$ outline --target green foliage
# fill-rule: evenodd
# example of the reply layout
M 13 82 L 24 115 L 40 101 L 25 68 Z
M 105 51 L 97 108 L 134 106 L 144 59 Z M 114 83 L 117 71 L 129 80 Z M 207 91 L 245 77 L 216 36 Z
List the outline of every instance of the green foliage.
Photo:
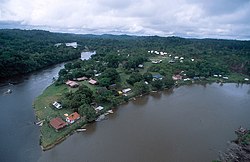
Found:
M 119 74 L 116 69 L 112 68 L 107 68 L 107 69 L 103 71 L 101 76 L 99 77 L 102 79 L 106 78 L 105 79 L 107 83 L 108 80 L 110 84 L 108 85 L 113 84 L 119 81 L 120 81 L 120 77 Z
M 162 89 L 164 85 L 162 80 L 156 80 L 151 83 L 151 84 L 153 88 L 153 90 L 158 90 Z
M 174 55 L 182 56 L 186 59 L 181 64 L 177 59 L 175 64 L 170 65 L 169 63 L 163 61 L 163 63 L 151 66 L 148 70 L 150 72 L 156 72 L 165 76 L 169 75 L 177 70 L 183 70 L 193 76 L 209 76 L 220 73 L 225 74 L 235 72 L 250 75 L 250 45 L 249 41 L 222 40 L 208 39 L 187 39 L 175 37 L 166 37 L 168 38 L 153 36 L 154 37 L 119 36 L 105 35 L 101 36 L 87 35 L 62 34 L 36 30 L 31 30 L 27 31 L 21 30 L 8 30 L 2 29 L 0 32 L 0 76 L 3 78 L 19 74 L 24 74 L 51 65 L 61 62 L 78 58 L 83 50 L 96 51 L 97 53 L 92 60 L 84 61 L 76 61 L 76 63 L 64 65 L 68 74 L 72 69 L 76 69 L 79 71 L 74 71 L 72 75 L 63 73 L 60 78 L 61 80 L 77 76 L 84 75 L 91 77 L 95 76 L 93 70 L 97 70 L 98 72 L 102 72 L 108 67 L 116 68 L 121 64 L 125 68 L 129 70 L 133 69 L 137 69 L 138 65 L 143 63 L 153 56 L 145 51 L 159 49 Z M 63 43 L 76 41 L 79 45 L 76 49 L 71 47 L 66 47 Z M 60 42 L 63 44 L 58 47 L 53 45 Z M 196 60 L 193 62 L 189 61 L 192 57 Z
M 166 88 L 170 88 L 174 86 L 174 80 L 173 82 L 172 78 L 163 78 L 162 83 L 163 81 L 163 86 Z
M 81 49 L 79 48 L 76 49 L 71 47 L 67 47 L 64 45 L 57 47 L 53 44 L 60 42 L 71 41 L 66 35 L 62 34 L 57 34 L 44 31 L 33 30 L 29 31 L 15 30 L 0 30 L 0 78 L 4 78 L 16 75 L 28 73 L 48 66 L 69 60 L 75 59 L 80 57 L 80 53 Z
M 111 79 L 106 77 L 101 77 L 103 78 L 99 79 L 99 85 L 105 87 L 109 87 L 107 86 L 111 85 Z
M 143 77 L 139 72 L 135 72 L 131 74 L 129 78 L 128 80 L 127 78 L 127 82 L 131 85 L 132 85 L 137 82 L 140 82 L 143 78 Z
M 139 64 L 143 64 L 143 62 L 147 61 L 147 57 L 145 56 L 132 55 L 132 56 L 127 58 L 127 61 L 124 66 L 126 69 L 130 69 L 133 68 L 133 69 L 137 68 Z
M 81 116 L 85 116 L 85 118 L 87 122 L 91 122 L 95 120 L 96 118 L 96 112 L 91 106 L 87 104 L 85 104 L 81 105 L 78 109 L 78 113 L 79 112 Z
M 152 81 L 153 77 L 153 75 L 151 73 L 147 72 L 143 74 L 143 77 L 145 81 L 150 82 Z
M 148 93 L 150 89 L 149 86 L 142 81 L 140 82 L 136 82 L 134 85 L 134 91 L 136 95 L 145 94 L 143 93 Z
M 63 107 L 73 109 L 78 109 L 81 105 L 86 104 L 90 104 L 92 101 L 93 97 L 93 93 L 87 86 L 81 85 L 77 91 L 73 93 L 72 91 L 68 92 L 65 93 L 62 101 Z
M 119 64 L 119 58 L 117 54 L 116 55 L 114 54 L 109 54 L 111 55 L 107 55 L 105 58 L 105 61 L 108 62 L 107 66 L 111 68 L 117 68 Z

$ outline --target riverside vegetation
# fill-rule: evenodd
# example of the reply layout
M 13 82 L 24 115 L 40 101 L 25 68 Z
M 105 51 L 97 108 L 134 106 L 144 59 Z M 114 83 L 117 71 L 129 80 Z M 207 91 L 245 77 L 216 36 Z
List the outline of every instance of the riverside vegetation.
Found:
M 190 84 L 194 82 L 212 82 L 216 81 L 223 82 L 249 83 L 248 79 L 250 74 L 250 41 L 245 41 L 206 39 L 187 39 L 176 37 L 169 37 L 165 38 L 156 36 L 142 37 L 122 35 L 123 36 L 105 35 L 98 36 L 94 35 L 82 35 L 51 33 L 44 31 L 1 30 L 1 34 L 10 39 L 1 39 L 1 45 L 3 41 L 6 45 L 1 47 L 1 57 L 0 67 L 5 67 L 5 70 L 1 70 L 1 76 L 6 77 L 12 74 L 6 74 L 6 70 L 10 71 L 14 70 L 13 74 L 21 74 L 63 61 L 80 57 L 80 51 L 96 51 L 96 54 L 92 56 L 90 60 L 76 60 L 66 64 L 64 68 L 60 70 L 58 79 L 50 86 L 35 100 L 34 105 L 35 110 L 38 120 L 46 120 L 41 128 L 41 145 L 46 149 L 50 148 L 67 136 L 74 132 L 74 130 L 81 127 L 90 122 L 92 122 L 100 115 L 135 96 L 146 94 L 153 91 L 171 88 L 175 85 Z M 83 117 L 75 123 L 57 132 L 49 125 L 49 121 L 53 118 L 58 116 L 64 118 L 64 114 L 73 112 L 77 112 Z M 80 85 L 76 88 L 71 88 L 64 84 L 68 80 L 74 80 L 82 76 L 94 79 L 98 81 L 98 85 L 92 85 L 85 81 L 78 82 Z M 55 46 L 56 43 L 65 43 L 67 42 L 77 42 L 79 46 L 76 48 L 61 46 Z M 60 110 L 53 109 L 52 103 L 55 101 L 61 102 L 63 108 Z M 13 32 L 23 38 L 22 43 L 13 41 Z M 122 95 L 118 92 L 129 87 L 132 91 Z M 97 113 L 93 107 L 100 105 L 105 108 Z M 21 70 L 24 62 L 26 67 L 26 71 Z M 178 79 L 173 80 L 174 76 L 179 76 Z M 56 59 L 61 56 L 62 54 L 64 59 Z M 29 63 L 30 58 L 35 62 Z M 23 35 L 32 35 L 28 38 Z M 39 60 L 44 60 L 38 64 Z M 42 38 L 46 43 L 43 43 Z M 11 49 L 12 46 L 16 48 Z

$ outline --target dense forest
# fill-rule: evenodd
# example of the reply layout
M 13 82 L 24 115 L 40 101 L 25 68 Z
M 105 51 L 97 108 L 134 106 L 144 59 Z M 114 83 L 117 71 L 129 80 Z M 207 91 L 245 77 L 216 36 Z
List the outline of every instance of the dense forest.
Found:
M 72 34 L 52 33 L 47 31 L 35 30 L 2 29 L 0 32 L 0 78 L 5 78 L 16 75 L 28 73 L 51 65 L 69 60 L 80 58 L 80 53 L 85 50 L 89 51 L 93 50 L 97 51 L 96 60 L 102 59 L 116 59 L 114 66 L 114 68 L 120 63 L 126 62 L 127 69 L 132 68 L 137 65 L 136 60 L 126 60 L 125 56 L 129 55 L 137 57 L 146 55 L 145 51 L 153 50 L 162 51 L 166 51 L 171 54 L 181 56 L 187 58 L 194 58 L 197 60 L 204 60 L 191 65 L 187 63 L 178 65 L 180 69 L 193 69 L 189 71 L 194 75 L 210 75 L 213 73 L 223 72 L 221 73 L 235 72 L 250 75 L 250 41 L 206 39 L 187 39 L 176 37 L 141 36 L 143 37 L 122 35 L 118 36 L 114 35 L 82 35 Z M 77 42 L 78 44 L 77 48 L 69 47 L 64 45 L 56 46 L 54 45 L 58 43 L 68 43 L 70 42 Z M 155 65 L 150 71 L 157 71 L 159 65 Z M 118 50 L 122 56 L 118 58 L 114 57 L 113 55 L 117 55 Z M 166 65 L 165 72 L 169 70 L 170 66 Z M 163 69 L 161 73 L 164 73 Z

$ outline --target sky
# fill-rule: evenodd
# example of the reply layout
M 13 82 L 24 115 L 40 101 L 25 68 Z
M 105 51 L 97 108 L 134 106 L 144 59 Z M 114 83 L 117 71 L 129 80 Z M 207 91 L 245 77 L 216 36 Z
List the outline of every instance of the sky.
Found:
M 176 36 L 190 38 L 216 38 L 229 39 L 250 40 L 250 0 L 0 0 L 0 28 L 40 29 L 55 32 L 61 32 L 85 34 L 118 34 L 141 35 Z

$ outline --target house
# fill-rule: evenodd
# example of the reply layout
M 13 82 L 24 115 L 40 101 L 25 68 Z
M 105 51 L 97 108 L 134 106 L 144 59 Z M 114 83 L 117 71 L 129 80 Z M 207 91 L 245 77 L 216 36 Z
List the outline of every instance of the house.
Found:
M 86 77 L 81 77 L 76 79 L 78 80 L 76 81 L 83 81 L 89 79 Z
M 180 57 L 180 60 L 184 60 L 184 57 Z
M 80 120 L 80 116 L 77 112 L 73 112 L 75 113 L 70 114 L 66 119 L 67 122 L 71 124 L 78 120 L 79 118 Z
M 55 119 L 54 117 L 51 121 L 50 119 L 50 124 L 57 132 L 60 128 L 61 129 L 67 126 L 67 123 L 62 120 L 61 118 L 57 117 Z
M 181 80 L 182 78 L 182 76 L 178 74 L 179 75 L 174 75 L 173 74 L 172 79 L 176 81 L 177 80 Z
M 245 81 L 249 81 L 249 79 L 248 78 L 244 78 Z
M 228 80 L 230 78 L 226 77 L 222 77 L 223 79 Z
M 105 108 L 101 106 L 96 107 L 95 109 L 97 112 L 103 110 Z
M 194 60 L 192 57 L 191 61 L 193 62 Z
M 61 104 L 55 101 L 52 105 L 57 109 L 61 109 L 62 108 Z
M 80 85 L 78 83 L 74 81 L 69 80 L 65 83 L 72 88 L 78 87 Z
M 160 74 L 156 74 L 151 77 L 153 77 L 153 81 L 158 80 L 162 80 L 163 78 Z
M 179 59 L 179 57 L 177 56 L 175 56 L 174 59 Z
M 145 66 L 141 64 L 138 65 L 139 68 L 143 68 Z
M 123 93 L 127 93 L 131 91 L 131 88 L 127 88 L 122 90 Z
M 97 84 L 97 81 L 92 79 L 91 78 L 88 82 L 93 85 Z

